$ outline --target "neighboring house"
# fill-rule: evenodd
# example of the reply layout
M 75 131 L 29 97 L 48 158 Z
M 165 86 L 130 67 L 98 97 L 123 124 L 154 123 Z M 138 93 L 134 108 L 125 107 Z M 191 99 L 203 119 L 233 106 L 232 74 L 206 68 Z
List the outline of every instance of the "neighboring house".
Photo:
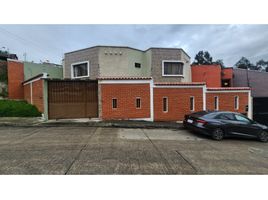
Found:
M 233 69 L 234 78 L 233 80 L 234 86 L 239 87 L 249 87 L 252 89 L 253 105 L 253 118 L 258 121 L 260 122 L 268 125 L 268 88 L 267 90 L 268 82 L 268 73 L 266 72 L 262 72 L 253 70 L 249 70 L 234 68 L 236 69 Z
M 25 62 L 17 60 L 9 59 L 7 61 L 7 71 L 8 83 L 7 81 L 8 89 L 8 98 L 11 99 L 21 100 L 25 99 L 30 103 L 35 104 L 34 100 L 38 101 L 42 100 L 43 96 L 38 95 L 35 99 L 31 96 L 35 95 L 35 90 L 39 90 L 44 91 L 43 85 L 39 85 L 36 87 L 32 87 L 32 82 L 37 79 L 41 77 L 45 74 L 44 77 L 48 77 L 58 79 L 63 79 L 63 69 L 61 65 L 59 65 L 48 63 L 41 63 Z M 30 85 L 29 90 L 25 91 L 25 86 L 29 83 Z M 40 111 L 43 111 L 43 107 L 39 105 L 37 106 Z M 43 92 L 39 92 L 39 94 Z
M 99 77 L 151 77 L 156 81 L 165 82 L 169 81 L 176 82 L 191 82 L 190 58 L 183 49 L 177 48 L 150 48 L 144 51 L 128 47 L 104 46 L 97 46 L 70 52 L 65 54 L 64 63 L 64 78 L 74 78 L 72 79 L 80 78 L 96 80 Z
M 8 80 L 7 73 L 7 59 L 17 59 L 17 58 L 16 54 L 11 54 L 6 51 L 0 51 L 0 99 L 7 98 L 8 94 L 8 88 L 7 84 Z

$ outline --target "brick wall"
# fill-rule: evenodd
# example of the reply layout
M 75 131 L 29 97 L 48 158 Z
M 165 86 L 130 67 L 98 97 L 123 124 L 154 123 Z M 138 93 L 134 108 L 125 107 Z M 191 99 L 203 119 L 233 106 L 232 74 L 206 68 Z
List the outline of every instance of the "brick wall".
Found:
M 157 121 L 180 121 L 184 119 L 184 115 L 192 112 L 191 110 L 190 112 L 190 97 L 193 96 L 194 98 L 195 104 L 195 108 L 193 112 L 199 111 L 203 110 L 203 92 L 202 88 L 154 88 L 154 120 Z M 163 97 L 168 97 L 168 112 L 163 112 Z
M 24 74 L 23 63 L 14 61 L 8 61 L 8 98 L 11 99 L 24 99 L 24 92 L 23 88 L 22 83 L 24 80 Z
M 214 97 L 217 96 L 218 96 L 219 106 L 219 110 L 222 111 L 231 111 L 235 112 L 246 113 L 245 108 L 247 104 L 248 106 L 248 93 L 246 92 L 236 92 L 238 93 L 232 92 L 226 92 L 224 93 L 216 92 L 214 93 L 207 93 L 206 97 L 207 101 L 207 105 L 206 105 L 208 110 L 214 110 Z M 235 110 L 234 104 L 235 100 L 235 96 L 239 96 L 239 110 Z
M 106 120 L 113 119 L 120 119 L 143 118 L 150 118 L 150 83 L 145 84 L 101 84 L 101 91 L 102 119 Z M 141 98 L 141 108 L 139 109 L 136 108 L 136 100 L 137 96 Z M 115 109 L 112 108 L 112 101 L 113 97 L 117 99 L 117 108 Z
M 221 87 L 221 67 L 218 65 L 193 65 L 191 66 L 192 82 L 206 82 L 207 87 Z
M 32 104 L 36 106 L 40 112 L 44 113 L 44 102 L 43 97 L 44 82 L 41 78 L 40 80 L 35 81 L 31 83 L 24 85 L 24 98 L 27 102 Z M 31 95 L 31 86 L 32 88 L 32 98 Z

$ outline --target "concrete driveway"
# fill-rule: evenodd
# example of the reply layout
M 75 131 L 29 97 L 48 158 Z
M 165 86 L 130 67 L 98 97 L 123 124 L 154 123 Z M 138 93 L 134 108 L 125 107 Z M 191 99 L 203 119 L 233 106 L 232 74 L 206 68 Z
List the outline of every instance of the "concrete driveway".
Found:
M 0 174 L 268 174 L 268 144 L 252 140 L 226 139 L 220 142 L 211 140 L 209 138 L 195 134 L 186 130 L 156 129 L 131 129 L 88 127 L 33 127 L 29 128 L 9 127 L 0 127 Z

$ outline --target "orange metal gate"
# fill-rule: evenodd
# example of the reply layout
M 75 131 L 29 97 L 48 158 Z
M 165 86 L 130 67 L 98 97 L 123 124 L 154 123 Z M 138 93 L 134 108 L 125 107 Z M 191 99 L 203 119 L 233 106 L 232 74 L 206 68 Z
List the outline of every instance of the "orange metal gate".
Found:
M 97 81 L 72 80 L 49 80 L 48 83 L 48 115 L 49 119 L 58 119 L 79 118 L 91 118 L 98 117 L 98 85 Z

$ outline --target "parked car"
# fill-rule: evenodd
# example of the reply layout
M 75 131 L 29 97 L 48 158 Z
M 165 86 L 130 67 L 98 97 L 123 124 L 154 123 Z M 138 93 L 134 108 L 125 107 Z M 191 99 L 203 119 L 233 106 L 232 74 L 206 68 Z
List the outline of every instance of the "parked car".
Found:
M 258 123 L 254 121 L 239 113 L 231 112 L 215 111 L 211 112 L 203 111 L 193 113 L 185 116 L 183 123 L 184 127 L 197 131 L 204 134 L 209 135 L 216 140 L 221 140 L 227 136 L 238 136 L 243 137 L 256 138 L 263 142 L 268 142 L 268 127 L 264 125 Z

